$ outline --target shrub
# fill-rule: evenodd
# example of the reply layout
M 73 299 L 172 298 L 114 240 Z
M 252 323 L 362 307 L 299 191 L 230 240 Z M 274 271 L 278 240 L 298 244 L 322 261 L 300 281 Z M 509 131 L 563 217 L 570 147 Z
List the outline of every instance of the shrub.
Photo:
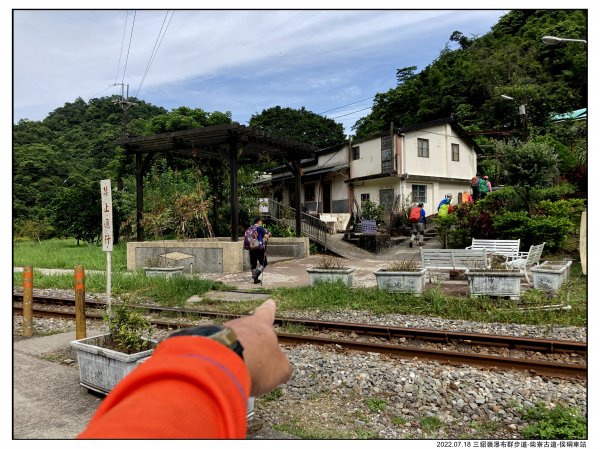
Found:
M 551 187 L 542 188 L 538 187 L 531 188 L 530 192 L 530 196 L 531 200 L 535 202 L 539 202 L 544 200 L 557 201 L 567 196 L 575 194 L 577 189 L 572 184 L 566 183 L 562 183 Z
M 530 421 L 536 422 L 528 425 L 523 431 L 523 435 L 528 438 L 544 439 L 545 440 L 561 439 L 578 440 L 587 438 L 587 424 L 585 418 L 575 409 L 558 405 L 553 408 L 549 408 L 538 402 L 535 406 L 526 410 L 523 415 L 524 419 Z
M 376 223 L 379 224 L 384 222 L 384 206 L 377 203 L 373 201 L 367 200 L 361 203 L 362 211 L 362 218 L 365 220 L 376 220 Z
M 526 211 L 521 211 L 517 212 L 508 212 L 496 216 L 493 221 L 494 230 L 497 238 L 502 239 L 514 240 L 518 239 L 525 240 L 528 233 L 528 229 L 530 218 Z
M 46 220 L 32 219 L 28 219 L 24 220 L 20 220 L 14 224 L 13 229 L 15 238 L 34 240 L 38 241 L 49 239 L 54 233 L 54 228 Z
M 285 225 L 279 224 L 274 224 L 269 226 L 269 230 L 271 231 L 271 235 L 274 237 L 295 237 L 295 233 L 293 229 L 290 227 Z
M 105 315 L 104 319 L 108 324 L 110 334 L 113 342 L 119 351 L 124 352 L 129 354 L 139 352 L 149 348 L 149 342 L 143 338 L 147 336 L 151 333 L 152 327 L 148 320 L 143 317 L 137 312 L 128 307 L 127 303 L 117 305 L 113 306 L 110 314 Z
M 528 229 L 528 239 L 527 244 L 539 244 L 546 241 L 546 248 L 550 251 L 561 249 L 568 239 L 575 231 L 575 226 L 570 219 L 562 217 L 546 216 L 533 216 L 529 222 Z
M 518 190 L 511 186 L 507 186 L 499 190 L 489 193 L 486 197 L 478 201 L 474 206 L 479 210 L 488 212 L 492 214 L 495 214 L 502 211 L 518 211 L 523 209 L 525 205 L 521 194 Z

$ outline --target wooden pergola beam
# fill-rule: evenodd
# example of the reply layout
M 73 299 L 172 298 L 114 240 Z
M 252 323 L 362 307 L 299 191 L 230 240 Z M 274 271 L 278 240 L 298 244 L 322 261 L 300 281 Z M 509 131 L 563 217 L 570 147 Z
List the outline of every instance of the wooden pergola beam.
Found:
M 295 169 L 296 179 L 295 197 L 296 219 L 296 235 L 301 236 L 300 194 L 301 178 L 300 159 L 313 157 L 316 147 L 287 139 L 272 136 L 262 131 L 234 123 L 146 136 L 124 138 L 120 143 L 127 153 L 136 156 L 136 230 L 138 241 L 144 241 L 142 221 L 143 215 L 143 177 L 156 153 L 163 153 L 185 158 L 221 160 L 228 160 L 230 168 L 231 193 L 230 198 L 232 210 L 231 219 L 231 241 L 238 241 L 239 209 L 237 169 L 242 156 L 246 158 L 256 157 L 261 154 L 269 154 L 283 159 Z

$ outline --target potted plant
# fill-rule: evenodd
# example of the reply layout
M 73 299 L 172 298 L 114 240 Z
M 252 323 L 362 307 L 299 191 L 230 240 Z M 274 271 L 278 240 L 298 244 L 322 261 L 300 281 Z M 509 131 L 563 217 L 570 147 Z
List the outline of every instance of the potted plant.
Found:
M 419 266 L 414 259 L 402 260 L 391 263 L 388 267 L 379 269 L 374 272 L 376 279 L 378 288 L 389 292 L 410 293 L 419 296 L 424 289 L 425 281 L 425 276 L 427 269 Z
M 322 255 L 322 256 L 318 265 L 307 269 L 309 276 L 310 285 L 312 286 L 319 282 L 335 282 L 340 281 L 351 288 L 352 284 L 354 268 L 346 267 L 343 259 L 329 255 Z
M 558 291 L 563 283 L 568 279 L 572 261 L 566 261 L 562 262 L 556 261 L 546 261 L 540 265 L 531 268 L 533 280 L 533 287 L 536 289 L 552 291 Z
M 105 315 L 105 320 L 108 325 L 109 333 L 93 337 L 72 341 L 71 345 L 76 352 L 80 374 L 80 384 L 90 390 L 105 394 L 109 393 L 116 384 L 146 358 L 150 356 L 157 344 L 155 340 L 151 340 L 152 327 L 148 321 L 137 312 L 128 307 L 126 302 L 113 307 L 110 313 Z
M 520 293 L 521 273 L 519 269 L 509 268 L 499 261 L 504 259 L 500 257 L 494 257 L 489 267 L 483 268 L 469 268 L 466 272 L 471 296 L 483 296 L 506 297 L 517 301 L 520 297 Z

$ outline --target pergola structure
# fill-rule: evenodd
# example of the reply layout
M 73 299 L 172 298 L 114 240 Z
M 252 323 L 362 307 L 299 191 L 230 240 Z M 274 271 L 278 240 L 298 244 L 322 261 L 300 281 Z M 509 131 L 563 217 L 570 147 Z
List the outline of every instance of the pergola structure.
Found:
M 301 178 L 302 174 L 300 164 L 301 159 L 312 157 L 317 148 L 310 145 L 272 136 L 262 131 L 253 129 L 236 123 L 157 134 L 151 136 L 131 137 L 123 139 L 120 144 L 128 154 L 135 155 L 136 165 L 136 204 L 137 212 L 136 219 L 137 241 L 144 241 L 143 228 L 141 222 L 143 210 L 143 176 L 148 169 L 155 154 L 160 153 L 187 158 L 224 160 L 229 162 L 231 186 L 231 241 L 238 241 L 239 210 L 237 172 L 238 162 L 243 162 L 245 158 L 252 157 L 256 158 L 259 154 L 267 154 L 283 161 L 295 176 L 296 236 L 301 236 L 300 196 Z

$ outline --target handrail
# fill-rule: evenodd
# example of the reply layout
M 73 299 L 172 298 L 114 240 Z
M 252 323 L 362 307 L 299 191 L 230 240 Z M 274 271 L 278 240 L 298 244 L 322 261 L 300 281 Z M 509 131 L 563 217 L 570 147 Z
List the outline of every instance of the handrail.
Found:
M 317 217 L 301 212 L 301 232 L 313 240 L 325 246 L 327 245 L 328 228 L 326 223 Z M 265 215 L 296 230 L 296 209 L 269 198 L 268 201 L 268 211 Z

